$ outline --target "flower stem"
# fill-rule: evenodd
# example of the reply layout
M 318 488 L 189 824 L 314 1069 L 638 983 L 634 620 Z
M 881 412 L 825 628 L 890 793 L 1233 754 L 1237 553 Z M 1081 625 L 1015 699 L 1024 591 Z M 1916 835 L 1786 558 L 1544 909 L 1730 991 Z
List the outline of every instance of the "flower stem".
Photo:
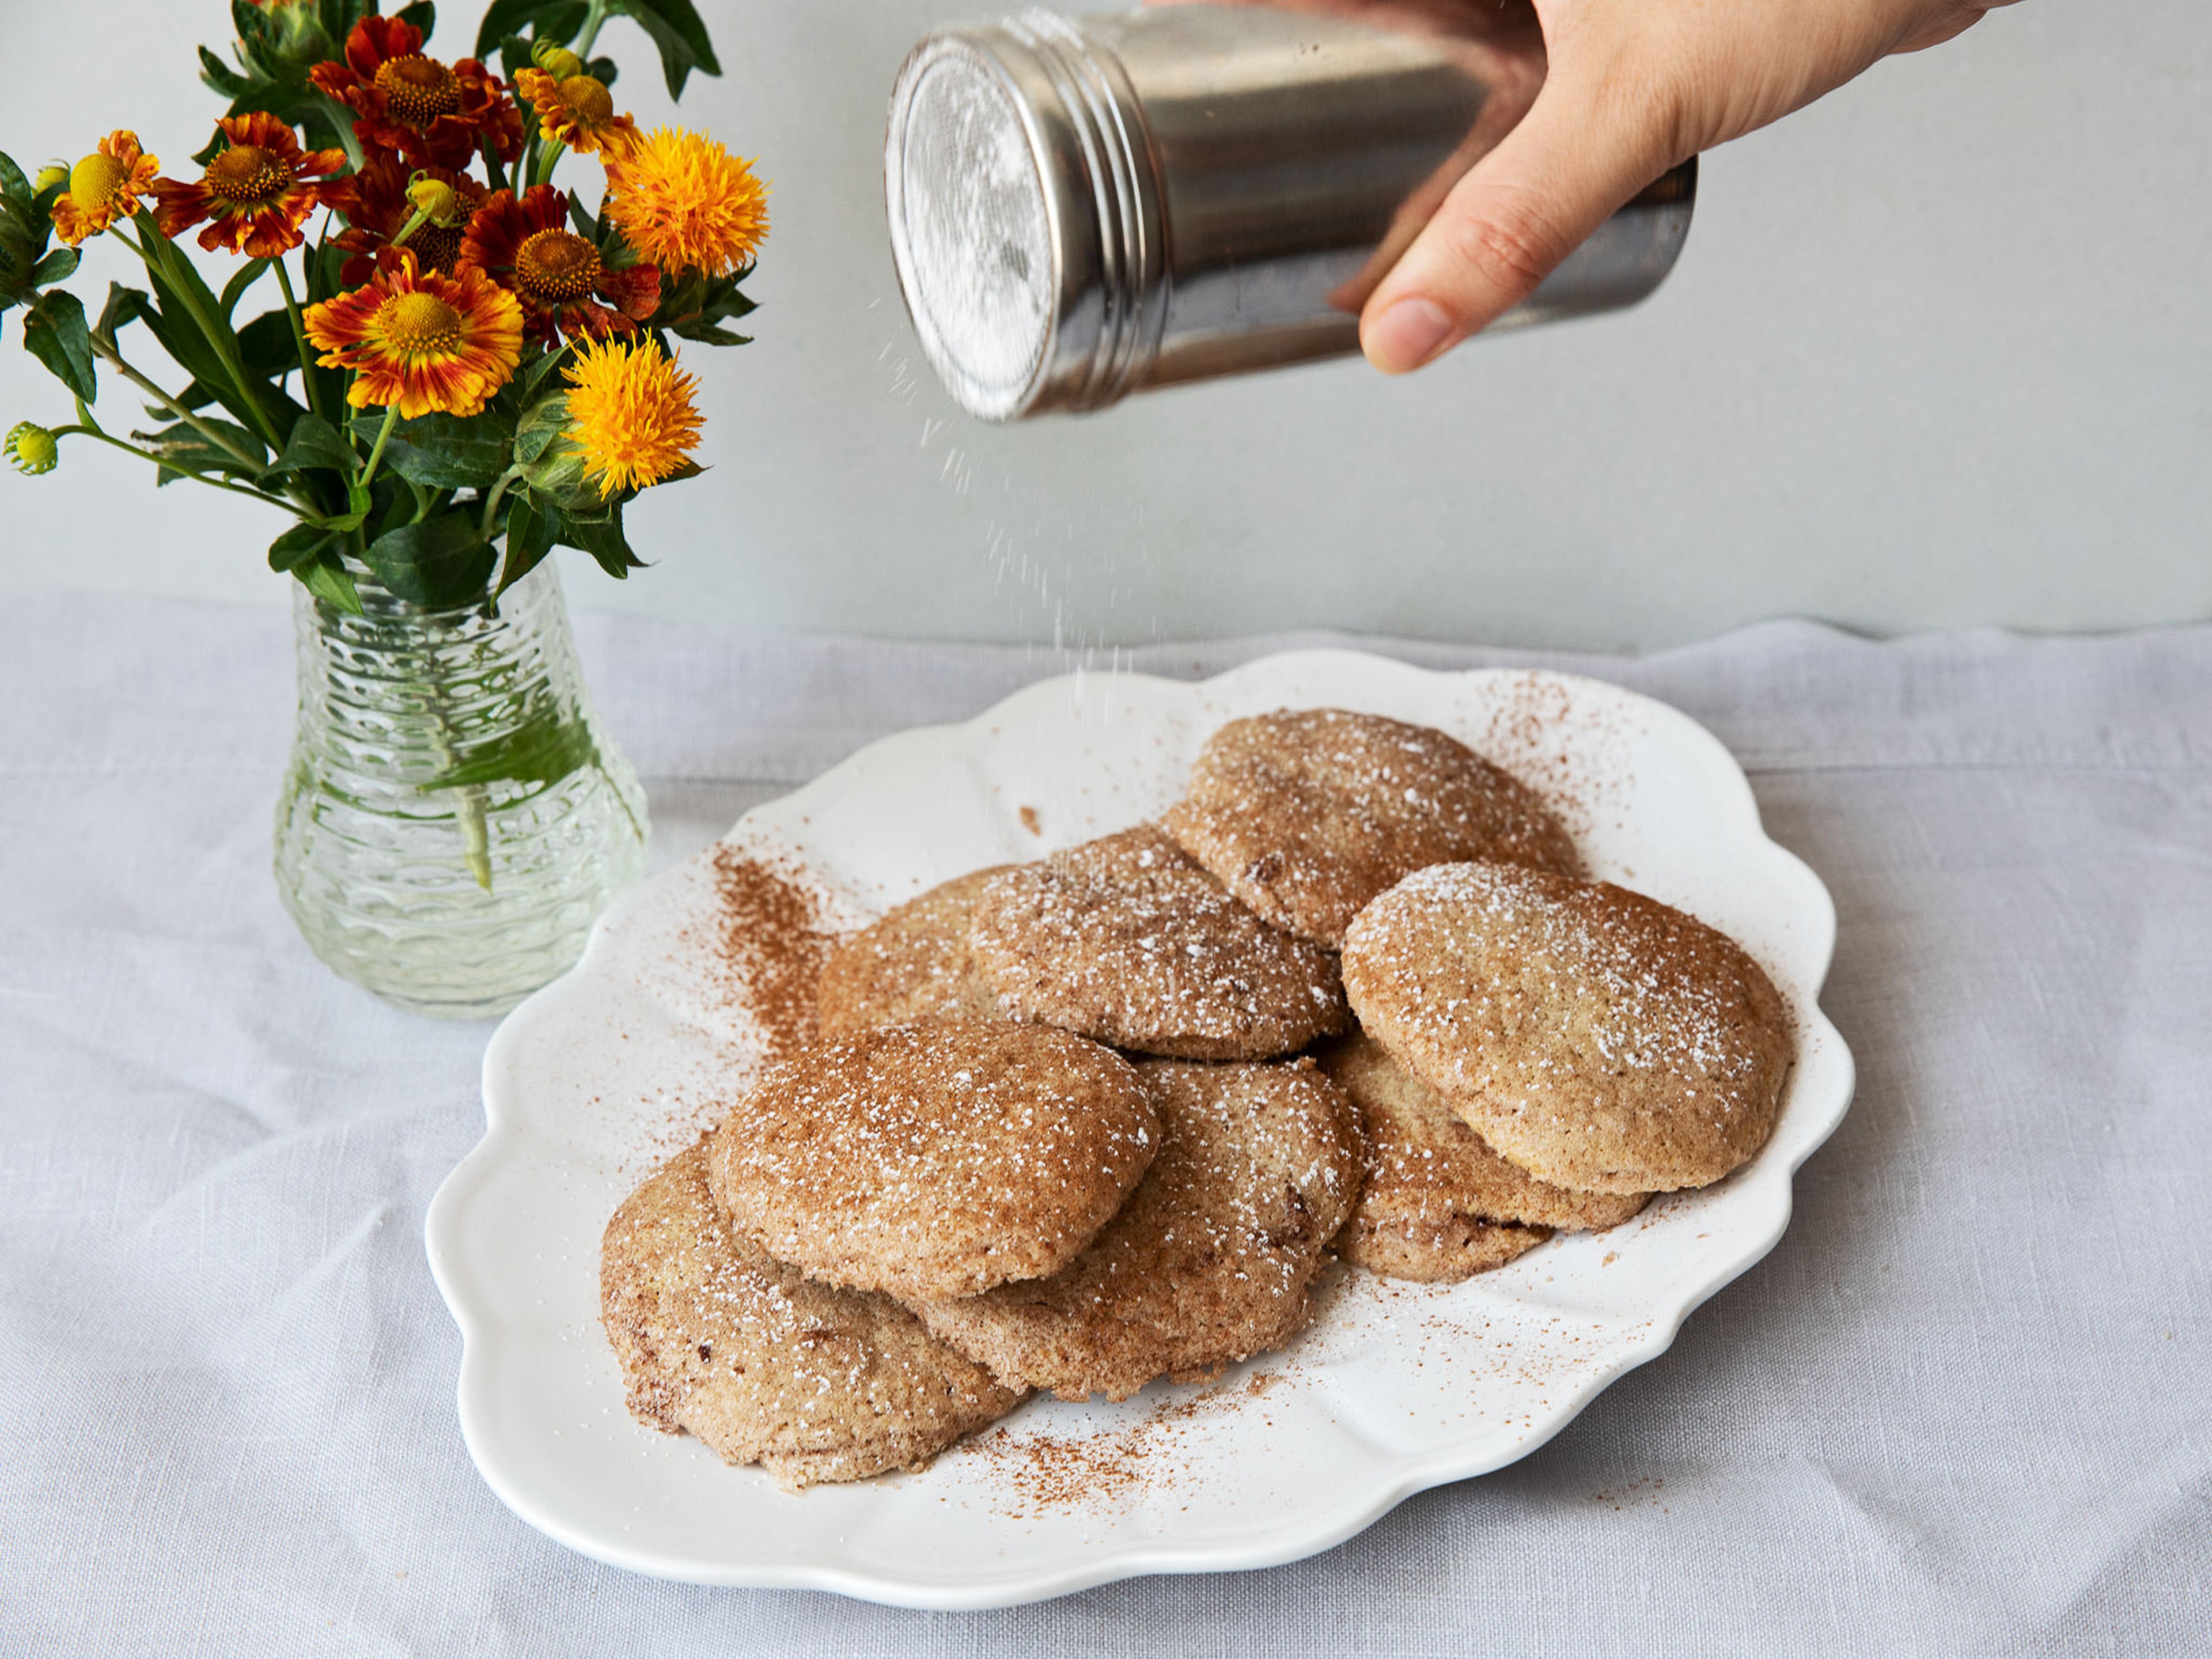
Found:
M 236 484 L 216 476 L 200 472 L 108 434 L 92 419 L 88 410 L 79 403 L 80 423 L 52 428 L 53 436 L 84 435 L 198 482 L 278 507 L 303 519 L 306 515 L 294 504 L 250 488 Z
M 499 478 L 486 496 L 479 532 L 487 542 L 490 538 L 495 521 L 497 509 L 505 495 L 521 476 L 520 468 L 512 469 Z
M 588 60 L 591 50 L 609 14 L 608 0 L 591 0 L 582 32 L 574 50 L 579 58 Z
M 193 412 L 122 358 L 119 350 L 94 336 L 92 343 L 94 352 L 204 439 L 257 472 L 264 467 L 264 458 L 244 450 L 236 441 Z
M 365 490 L 373 482 L 393 428 L 398 417 L 399 405 L 395 403 L 387 406 L 386 417 L 380 429 L 371 453 L 358 480 L 361 487 Z
M 279 283 L 301 362 L 303 393 L 311 410 L 319 416 L 324 415 L 315 379 L 313 361 L 304 328 L 303 316 L 283 258 L 280 255 L 272 262 Z
M 181 259 L 173 246 L 156 230 L 142 233 L 135 245 L 125 236 L 126 245 L 132 245 L 150 268 L 159 264 L 168 277 L 168 284 L 191 317 L 208 344 L 220 360 L 256 425 L 259 427 L 272 452 L 281 453 L 284 445 L 255 386 L 248 377 L 232 348 L 235 341 L 202 307 L 190 283 L 176 277 L 176 263 Z

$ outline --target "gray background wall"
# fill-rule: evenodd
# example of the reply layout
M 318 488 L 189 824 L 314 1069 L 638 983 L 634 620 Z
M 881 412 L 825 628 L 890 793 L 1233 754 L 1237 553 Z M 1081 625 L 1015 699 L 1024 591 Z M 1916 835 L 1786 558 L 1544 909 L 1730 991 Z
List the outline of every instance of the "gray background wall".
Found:
M 952 0 L 702 0 L 728 73 L 694 82 L 683 116 L 753 155 L 775 186 L 754 347 L 690 355 L 707 381 L 709 475 L 638 503 L 632 537 L 657 568 L 618 587 L 584 564 L 567 571 L 575 603 L 793 628 L 1099 644 L 1312 623 L 1486 641 L 1601 647 L 1656 647 L 1774 613 L 1810 614 L 1884 632 L 1962 622 L 2099 628 L 2212 614 L 2212 12 L 2201 0 L 2024 0 L 1946 50 L 1887 64 L 1808 112 L 1707 157 L 1696 228 L 1671 283 L 1635 313 L 1473 345 L 1421 378 L 1389 384 L 1354 362 L 1142 398 L 1102 416 L 1000 430 L 959 416 L 915 360 L 880 229 L 882 100 L 902 51 Z M 228 34 L 215 0 L 0 0 L 0 145 L 30 167 L 127 125 L 179 171 L 205 134 L 213 105 L 193 79 L 193 43 Z M 253 507 L 182 485 L 159 493 L 128 459 L 74 447 L 51 477 L 0 477 L 0 593 L 54 585 L 284 602 L 260 551 L 281 524 Z M 0 325 L 0 421 L 66 418 L 62 392 L 24 354 L 13 318 Z M 646 43 L 623 21 L 605 37 L 635 66 L 620 89 L 646 118 L 667 113 Z M 455 7 L 432 49 L 460 56 L 477 14 Z M 112 247 L 88 263 L 95 283 L 123 268 Z

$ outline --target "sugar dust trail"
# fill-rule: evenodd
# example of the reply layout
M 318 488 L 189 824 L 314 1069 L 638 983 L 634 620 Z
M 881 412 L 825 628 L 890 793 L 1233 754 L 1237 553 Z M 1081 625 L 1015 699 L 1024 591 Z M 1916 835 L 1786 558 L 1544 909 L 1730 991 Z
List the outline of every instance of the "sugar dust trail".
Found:
M 915 439 L 908 463 L 932 470 L 946 513 L 965 520 L 995 590 L 1010 607 L 1028 656 L 1057 672 L 1108 676 L 1107 708 L 1118 704 L 1112 683 L 1129 670 L 1133 647 L 1114 624 L 1123 592 L 1124 560 L 1132 556 L 1147 571 L 1157 562 L 1158 547 L 1144 503 L 1105 477 L 1088 481 L 1081 495 L 1051 485 L 1012 462 L 1005 434 L 956 410 L 910 342 L 886 338 L 878 349 L 888 397 L 914 410 Z M 1161 638 L 1157 616 L 1148 617 L 1144 636 L 1155 643 Z

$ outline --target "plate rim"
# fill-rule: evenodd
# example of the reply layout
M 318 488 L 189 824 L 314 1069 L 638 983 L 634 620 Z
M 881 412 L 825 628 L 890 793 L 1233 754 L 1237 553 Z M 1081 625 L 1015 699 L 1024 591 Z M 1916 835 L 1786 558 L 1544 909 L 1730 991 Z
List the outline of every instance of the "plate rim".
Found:
M 504 1143 L 521 1133 L 501 1085 L 532 1022 L 574 981 L 587 981 L 610 937 L 657 886 L 686 867 L 681 861 L 630 888 L 595 921 L 578 963 L 512 1010 L 489 1038 L 479 1073 L 486 1130 L 441 1183 L 425 1213 L 424 1243 L 433 1278 L 463 1340 L 454 1394 L 464 1443 L 481 1477 L 513 1514 L 556 1542 L 603 1564 L 660 1580 L 720 1587 L 814 1590 L 916 1610 L 960 1611 L 1001 1607 L 1054 1598 L 1129 1577 L 1258 1570 L 1309 1558 L 1348 1540 L 1417 1493 L 1506 1468 L 1545 1446 L 1621 1376 L 1667 1352 L 1690 1315 L 1768 1256 L 1784 1235 L 1796 1210 L 1796 1174 L 1843 1123 L 1856 1091 L 1856 1060 L 1819 1001 L 1832 967 L 1838 925 L 1832 896 L 1815 871 L 1767 834 L 1747 773 L 1731 751 L 1700 721 L 1663 701 L 1607 679 L 1540 666 L 1431 669 L 1371 652 L 1317 647 L 1264 655 L 1198 680 L 1115 670 L 1115 682 L 1139 681 L 1196 696 L 1261 672 L 1385 671 L 1419 684 L 1521 678 L 1623 700 L 1683 740 L 1737 826 L 1812 899 L 1820 949 L 1801 1018 L 1831 1057 L 1830 1104 L 1785 1161 L 1771 1224 L 1656 1314 L 1644 1334 L 1623 1342 L 1607 1364 L 1587 1375 L 1527 1437 L 1474 1457 L 1449 1447 L 1381 1460 L 1384 1478 L 1358 1489 L 1368 1499 L 1324 1511 L 1306 1528 L 1178 1549 L 1152 1541 L 1100 1546 L 1094 1556 L 1068 1565 L 983 1570 L 955 1578 L 815 1563 L 753 1564 L 676 1557 L 655 1547 L 632 1547 L 578 1527 L 514 1483 L 487 1443 L 489 1352 L 495 1334 L 455 1273 L 456 1238 Z M 729 841 L 763 810 L 795 811 L 869 757 L 904 747 L 986 735 L 1023 704 L 1064 695 L 1108 676 L 1082 668 L 1036 680 L 999 699 L 968 720 L 902 728 L 867 742 L 798 787 L 750 810 L 714 846 Z

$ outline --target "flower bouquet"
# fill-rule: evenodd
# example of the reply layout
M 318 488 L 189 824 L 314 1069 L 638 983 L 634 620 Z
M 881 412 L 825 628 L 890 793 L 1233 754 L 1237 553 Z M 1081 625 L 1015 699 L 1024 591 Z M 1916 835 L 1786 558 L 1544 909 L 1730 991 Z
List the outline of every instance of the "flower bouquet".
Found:
M 767 228 L 765 189 L 748 164 L 701 132 L 644 129 L 615 104 L 616 64 L 594 52 L 611 18 L 630 18 L 656 46 L 671 95 L 718 64 L 691 0 L 492 0 L 470 56 L 450 62 L 426 54 L 434 13 L 426 0 L 383 16 L 374 0 L 232 0 L 234 62 L 202 49 L 203 81 L 230 102 L 191 177 L 169 176 L 128 130 L 33 178 L 0 153 L 0 313 L 21 307 L 22 343 L 67 389 L 75 419 L 9 429 L 3 452 L 25 473 L 52 471 L 69 440 L 110 445 L 151 461 L 161 485 L 183 478 L 259 502 L 285 518 L 267 558 L 299 591 L 301 719 L 276 825 L 279 885 L 312 945 L 332 965 L 401 1004 L 447 1014 L 496 1012 L 573 962 L 592 914 L 643 866 L 644 805 L 634 776 L 592 719 L 548 554 L 573 546 L 619 579 L 637 567 L 623 509 L 641 490 L 693 475 L 702 422 L 676 343 L 744 344 L 726 325 L 753 309 L 742 290 Z M 127 248 L 145 285 L 112 283 L 96 316 L 66 287 L 94 238 Z M 102 367 L 144 406 L 143 425 L 96 416 Z M 555 182 L 564 162 L 592 169 L 585 189 Z M 203 270 L 183 238 L 225 266 Z

